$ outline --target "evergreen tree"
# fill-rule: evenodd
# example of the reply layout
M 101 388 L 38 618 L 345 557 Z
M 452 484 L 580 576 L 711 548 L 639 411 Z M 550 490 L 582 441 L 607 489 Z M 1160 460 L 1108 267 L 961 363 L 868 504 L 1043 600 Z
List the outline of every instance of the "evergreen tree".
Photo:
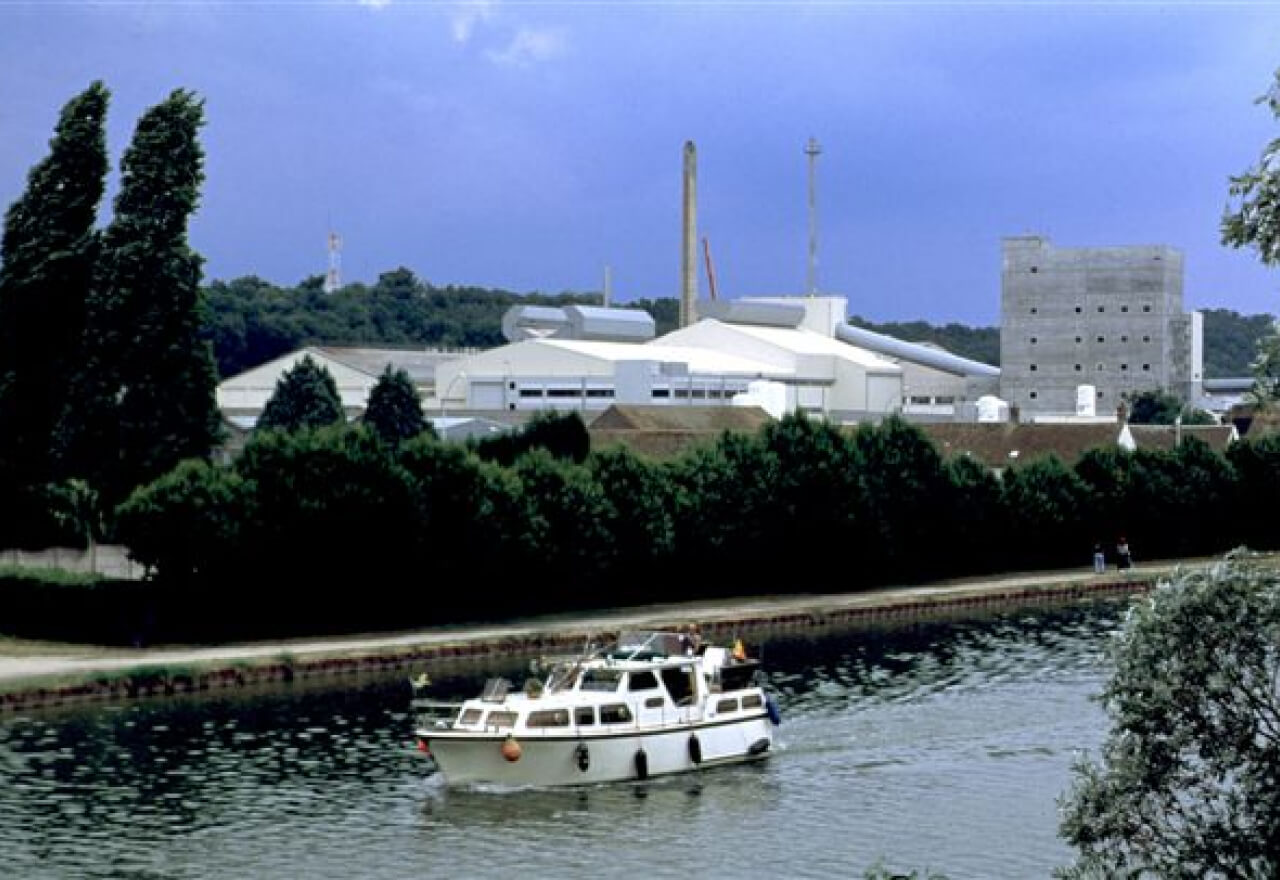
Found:
M 279 429 L 294 431 L 304 428 L 317 428 L 344 421 L 344 412 L 335 381 L 329 371 L 307 354 L 280 378 L 257 423 L 258 429 Z
M 403 369 L 393 370 L 389 364 L 371 391 L 363 420 L 386 442 L 396 444 L 431 429 L 423 413 L 420 395 L 407 373 Z
M 185 458 L 206 458 L 223 433 L 215 398 L 216 378 L 210 347 L 201 338 L 201 257 L 187 246 L 187 224 L 197 206 L 204 175 L 198 132 L 204 121 L 203 102 L 181 88 L 142 115 L 121 164 L 121 188 L 114 205 L 114 219 L 105 231 L 86 321 L 84 368 L 78 377 L 72 406 L 66 412 L 68 462 L 76 475 L 87 474 L 113 499 L 120 499 L 132 488 L 168 471 Z
M 47 157 L 30 170 L 26 192 L 7 210 L 0 252 L 0 458 L 25 484 L 37 484 L 55 478 L 49 454 L 53 434 L 78 357 L 97 241 L 94 220 L 104 189 L 108 164 L 105 136 L 109 91 L 96 81 L 63 107 Z

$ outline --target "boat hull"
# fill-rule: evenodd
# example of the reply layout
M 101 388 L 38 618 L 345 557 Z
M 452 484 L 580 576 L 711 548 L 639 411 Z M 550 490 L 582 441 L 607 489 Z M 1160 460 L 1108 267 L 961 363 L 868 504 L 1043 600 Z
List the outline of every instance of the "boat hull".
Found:
M 672 726 L 657 730 L 606 731 L 570 735 L 527 732 L 514 738 L 520 754 L 516 760 L 507 759 L 514 752 L 505 733 L 423 729 L 417 733 L 449 785 L 488 783 L 517 786 L 569 786 L 642 779 L 767 758 L 773 746 L 773 734 L 767 714 L 728 722 Z

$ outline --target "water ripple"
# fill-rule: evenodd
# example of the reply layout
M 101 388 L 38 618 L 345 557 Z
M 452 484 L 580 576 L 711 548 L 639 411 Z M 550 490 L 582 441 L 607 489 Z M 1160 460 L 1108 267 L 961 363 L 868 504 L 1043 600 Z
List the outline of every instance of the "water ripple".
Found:
M 954 879 L 1046 876 L 1069 855 L 1057 837 L 1055 799 L 1068 785 L 1072 760 L 1101 740 L 1102 716 L 1091 697 L 1101 686 L 1103 645 L 1119 623 L 1120 605 L 1054 613 L 1029 613 L 957 623 L 839 630 L 774 638 L 764 647 L 769 686 L 778 696 L 784 720 L 775 757 L 763 764 L 653 781 L 573 790 L 446 789 L 413 748 L 404 681 L 370 681 L 349 689 L 164 701 L 0 720 L 0 857 L 11 875 L 24 878 L 399 878 L 406 876 L 607 876 L 686 877 L 693 863 L 710 875 L 853 876 L 878 859 L 906 870 L 934 867 Z M 448 679 L 459 695 L 473 692 L 485 673 L 522 674 L 514 665 Z

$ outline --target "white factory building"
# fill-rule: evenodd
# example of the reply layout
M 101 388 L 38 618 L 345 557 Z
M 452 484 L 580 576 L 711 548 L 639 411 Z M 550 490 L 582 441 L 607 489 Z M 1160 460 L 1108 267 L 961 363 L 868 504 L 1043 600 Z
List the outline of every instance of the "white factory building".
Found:
M 283 374 L 307 355 L 331 372 L 349 417 L 359 416 L 384 366 L 406 369 L 421 393 L 426 414 L 440 423 L 473 417 L 512 424 L 539 410 L 580 411 L 588 420 L 614 404 L 653 406 L 760 406 L 775 417 L 795 410 L 840 423 L 875 421 L 897 411 L 920 420 L 976 419 L 976 400 L 995 391 L 999 370 L 936 349 L 870 333 L 847 325 L 843 296 L 749 298 L 698 302 L 696 322 L 655 339 L 653 317 L 637 309 L 587 307 L 512 307 L 502 321 L 508 344 L 483 351 L 451 352 L 309 347 L 225 380 L 218 388 L 219 404 L 230 425 L 249 431 Z
M 640 311 L 571 306 L 564 309 L 515 307 L 502 322 L 511 344 L 439 364 L 425 407 L 429 414 L 519 414 L 542 409 L 577 410 L 592 415 L 614 405 L 759 405 L 776 415 L 796 410 L 839 422 L 871 421 L 915 406 L 951 419 L 956 408 L 994 391 L 998 370 L 936 350 L 891 340 L 899 349 L 882 353 L 844 340 L 847 301 L 839 296 L 749 298 L 697 304 L 700 320 L 656 339 L 652 337 L 652 318 Z

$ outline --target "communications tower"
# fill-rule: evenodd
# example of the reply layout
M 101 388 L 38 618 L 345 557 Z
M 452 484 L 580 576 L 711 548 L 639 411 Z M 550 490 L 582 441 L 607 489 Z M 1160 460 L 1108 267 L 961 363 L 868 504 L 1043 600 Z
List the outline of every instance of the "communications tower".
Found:
M 326 293 L 335 293 L 341 286 L 341 275 L 340 271 L 341 255 L 341 238 L 337 233 L 331 230 L 328 235 L 328 267 L 323 288 Z

